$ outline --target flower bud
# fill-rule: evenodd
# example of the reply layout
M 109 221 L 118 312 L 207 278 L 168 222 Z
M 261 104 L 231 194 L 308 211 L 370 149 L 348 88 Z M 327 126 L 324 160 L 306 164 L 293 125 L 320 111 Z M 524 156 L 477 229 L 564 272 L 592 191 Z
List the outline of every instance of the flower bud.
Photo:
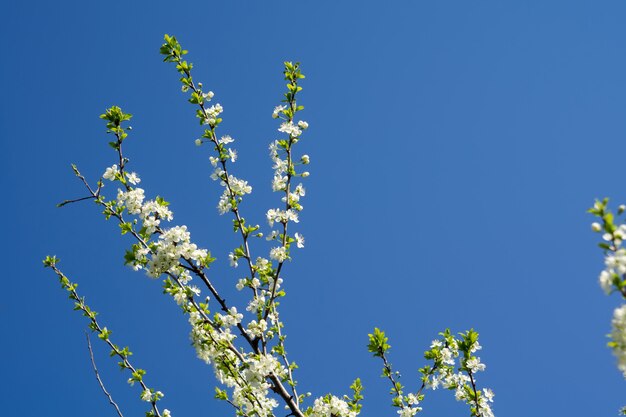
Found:
M 203 142 L 202 141 L 201 139 L 196 139 L 195 141 L 195 145 L 197 146 L 201 146 Z
M 308 177 L 311 174 L 307 171 L 304 172 L 300 175 L 304 178 Z
M 596 222 L 595 222 L 591 224 L 592 231 L 596 232 L 600 232 L 602 228 L 600 224 Z
M 309 155 L 303 155 L 301 158 L 301 163 L 306 165 L 310 163 L 310 160 Z

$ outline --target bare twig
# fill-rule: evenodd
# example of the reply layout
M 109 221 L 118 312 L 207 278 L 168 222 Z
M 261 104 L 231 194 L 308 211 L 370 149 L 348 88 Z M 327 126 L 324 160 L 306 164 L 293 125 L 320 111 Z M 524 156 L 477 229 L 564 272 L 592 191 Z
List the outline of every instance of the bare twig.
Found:
M 100 377 L 97 369 L 91 344 L 89 335 L 86 331 L 86 336 L 87 344 L 93 369 L 97 380 L 99 384 L 101 389 L 108 399 L 110 404 L 114 407 L 119 417 L 124 417 L 120 409 L 117 404 L 113 399 L 110 393 L 106 389 Z

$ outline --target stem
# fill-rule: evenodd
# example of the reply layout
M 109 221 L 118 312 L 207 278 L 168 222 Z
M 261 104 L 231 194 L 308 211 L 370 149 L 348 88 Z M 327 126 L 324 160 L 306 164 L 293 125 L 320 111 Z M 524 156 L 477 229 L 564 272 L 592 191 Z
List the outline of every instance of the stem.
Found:
M 476 408 L 476 416 L 479 417 L 480 415 L 480 406 L 478 400 L 478 396 L 475 381 L 472 373 L 468 368 L 467 372 L 470 379 L 474 395 L 474 401 Z
M 392 390 L 396 393 L 396 397 L 400 399 L 400 403 L 402 408 L 406 407 L 403 397 L 397 386 L 397 383 L 393 376 L 393 372 L 390 364 L 389 364 L 384 352 L 380 351 L 381 355 L 387 375 L 387 377 L 391 383 L 392 387 Z
M 101 334 L 103 333 L 103 329 L 95 318 L 95 313 L 88 309 L 84 302 L 80 297 L 72 285 L 65 287 L 71 293 L 72 299 L 76 301 L 76 307 L 85 313 L 85 315 L 91 320 L 91 328 Z M 134 374 L 138 373 L 136 369 L 128 360 L 127 355 L 123 354 L 116 345 L 111 342 L 109 337 L 101 339 L 107 343 L 112 350 L 112 353 L 120 358 L 125 368 L 129 369 Z M 67 279 L 63 273 L 54 265 L 51 265 L 51 267 L 60 279 Z M 154 399 L 150 401 L 153 410 L 156 414 L 157 417 L 162 417 Z M 149 390 L 149 387 L 144 382 L 142 378 L 138 382 L 144 391 Z
M 99 384 L 101 389 L 108 399 L 110 404 L 114 407 L 119 417 L 124 417 L 121 411 L 116 403 L 110 394 L 106 389 L 100 377 L 97 369 L 91 344 L 90 339 L 88 332 L 85 332 L 88 348 L 93 369 L 97 380 Z

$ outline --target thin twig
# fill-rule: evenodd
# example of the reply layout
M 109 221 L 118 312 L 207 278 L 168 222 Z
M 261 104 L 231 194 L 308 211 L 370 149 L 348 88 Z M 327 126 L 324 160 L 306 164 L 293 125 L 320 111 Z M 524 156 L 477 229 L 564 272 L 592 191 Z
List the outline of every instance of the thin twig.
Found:
M 91 344 L 89 335 L 86 331 L 86 336 L 88 348 L 90 356 L 93 369 L 97 380 L 99 384 L 101 389 L 108 399 L 110 404 L 114 407 L 119 417 L 124 417 L 120 409 L 117 404 L 113 399 L 110 393 L 106 389 L 100 377 L 97 369 Z

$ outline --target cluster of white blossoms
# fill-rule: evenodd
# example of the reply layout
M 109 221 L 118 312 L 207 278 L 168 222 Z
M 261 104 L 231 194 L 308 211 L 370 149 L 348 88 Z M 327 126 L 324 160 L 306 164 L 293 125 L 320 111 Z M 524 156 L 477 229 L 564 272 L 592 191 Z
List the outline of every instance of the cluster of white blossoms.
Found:
M 477 339 L 477 334 L 470 330 L 458 340 L 447 332 L 443 334 L 443 340 L 434 340 L 431 345 L 431 350 L 427 352 L 427 357 L 434 359 L 435 365 L 428 372 L 424 370 L 428 377 L 426 386 L 434 390 L 441 386 L 445 389 L 454 390 L 456 401 L 463 401 L 476 409 L 475 416 L 480 417 L 493 417 L 494 415 L 490 405 L 493 401 L 494 395 L 491 389 L 485 388 L 477 391 L 475 385 L 476 379 L 476 373 L 486 369 L 486 365 L 481 362 L 479 357 L 472 355 L 482 348 Z M 405 414 L 401 417 L 408 417 L 408 410 Z M 456 365 L 458 360 L 460 366 Z
M 144 401 L 149 402 L 153 402 L 157 401 L 161 398 L 165 396 L 164 395 L 161 391 L 155 391 L 151 389 L 146 389 L 141 392 L 140 398 Z
M 223 111 L 223 107 L 218 103 L 206 109 L 205 118 L 203 119 L 203 123 L 208 125 L 213 126 L 215 125 L 219 116 Z M 210 97 L 206 97 L 204 98 L 208 98 Z
M 275 209 L 269 209 L 266 214 L 266 218 L 270 227 L 273 227 L 275 222 L 285 224 L 291 221 L 291 222 L 298 223 L 299 221 L 298 212 L 292 209 L 282 210 L 277 208 Z M 274 234 L 269 235 L 271 236 L 277 237 L 278 232 Z
M 283 234 L 289 222 L 299 223 L 298 213 L 304 209 L 300 202 L 301 198 L 305 196 L 306 192 L 302 183 L 291 189 L 291 178 L 297 174 L 291 157 L 292 145 L 297 142 L 304 129 L 308 128 L 308 123 L 301 121 L 295 124 L 290 120 L 285 120 L 277 131 L 290 135 L 288 140 L 275 140 L 269 145 L 270 157 L 273 162 L 274 175 L 272 182 L 272 191 L 285 193 L 281 200 L 286 204 L 284 209 L 277 208 L 269 209 L 266 213 L 266 218 L 270 227 L 273 228 L 275 223 L 283 224 Z M 289 258 L 289 247 L 291 242 L 295 241 L 298 248 L 304 248 L 304 237 L 297 232 L 293 239 L 289 239 L 276 230 L 272 230 L 266 240 L 277 240 L 282 237 L 282 246 L 275 247 L 270 250 L 270 258 L 281 263 Z M 274 109 L 273 117 L 277 118 L 288 108 L 284 106 L 279 106 Z M 301 164 L 309 164 L 309 158 L 306 154 L 301 160 Z M 298 174 L 303 177 L 308 176 L 308 172 Z
M 132 257 L 128 262 L 133 269 L 137 270 L 145 268 L 149 276 L 156 278 L 165 273 L 180 274 L 185 282 L 190 279 L 189 273 L 181 273 L 180 263 L 181 259 L 193 262 L 197 265 L 201 265 L 207 257 L 208 251 L 191 242 L 191 236 L 186 226 L 176 226 L 169 228 L 160 228 L 161 220 L 169 221 L 173 220 L 173 214 L 163 199 L 149 200 L 145 201 L 145 191 L 140 188 L 132 188 L 127 185 L 126 190 L 118 189 L 116 204 L 118 210 L 125 210 L 131 215 L 137 215 L 142 221 L 141 233 L 146 239 L 145 243 L 133 245 Z M 128 174 L 119 171 L 115 165 L 104 172 L 115 172 L 115 175 L 107 175 L 112 181 L 119 180 L 123 174 L 132 179 L 136 183 L 141 181 L 136 173 Z M 134 223 L 124 223 L 123 230 L 131 231 Z M 157 240 L 149 240 L 153 234 L 158 234 Z
M 310 417 L 355 417 L 359 414 L 355 411 L 351 410 L 347 402 L 333 395 L 326 396 L 315 399 Z
M 224 150 L 223 154 L 220 158 L 212 156 L 208 158 L 215 169 L 210 178 L 216 181 L 220 179 L 220 185 L 225 188 L 218 202 L 218 212 L 222 215 L 233 209 L 233 204 L 238 204 L 243 196 L 252 192 L 252 188 L 247 181 L 238 178 L 228 173 L 220 166 L 220 162 L 228 160 L 235 162 L 237 158 L 237 153 L 235 149 L 225 147 L 224 145 L 235 141 L 229 136 L 224 136 L 216 141 L 218 148 Z
M 182 259 L 194 261 L 197 265 L 201 264 L 208 254 L 207 250 L 198 248 L 196 244 L 190 242 L 190 234 L 186 226 L 177 226 L 163 230 L 158 239 L 152 247 L 153 253 L 148 261 L 147 270 L 149 275 L 156 278 L 166 272 L 177 273 L 180 268 L 180 260 Z
M 622 298 L 626 298 L 626 250 L 622 245 L 626 237 L 626 224 L 616 224 L 614 215 L 608 208 L 608 199 L 596 202 L 589 212 L 599 218 L 601 222 L 593 222 L 591 227 L 594 232 L 601 233 L 603 242 L 598 245 L 604 250 L 605 257 L 604 261 L 605 267 L 599 276 L 599 284 L 606 294 L 614 292 L 621 294 Z M 626 379 L 626 303 L 615 309 L 613 314 L 609 345 L 617 359 L 618 368 Z M 618 216 L 626 212 L 626 205 L 619 205 L 617 212 Z M 626 414 L 625 407 L 622 414 Z
M 626 304 L 625 304 L 615 310 L 613 315 L 612 324 L 611 341 L 609 344 L 612 348 L 614 353 L 618 360 L 618 367 L 626 379 Z
M 605 269 L 599 274 L 599 281 L 600 285 L 606 294 L 610 294 L 615 288 L 615 284 L 621 282 L 622 278 L 626 272 L 626 249 L 620 248 L 612 252 L 608 253 L 605 257 Z
M 626 249 L 622 247 L 622 243 L 626 237 L 626 225 L 622 224 L 618 225 L 614 224 L 614 217 L 612 213 L 607 210 L 607 200 L 602 201 L 596 201 L 593 208 L 588 211 L 602 219 L 603 223 L 593 222 L 591 226 L 592 230 L 598 233 L 602 232 L 602 238 L 604 242 L 600 245 L 605 251 L 605 269 L 599 274 L 599 284 L 606 294 L 610 293 L 621 288 L 626 272 Z M 626 211 L 626 206 L 622 205 L 618 209 L 618 215 Z
M 197 311 L 190 312 L 189 319 L 192 329 L 191 335 L 192 343 L 196 350 L 198 357 L 213 366 L 216 377 L 220 383 L 232 389 L 231 402 L 246 415 L 256 415 L 263 417 L 273 415 L 273 410 L 278 406 L 278 402 L 269 396 L 271 385 L 268 381 L 269 377 L 283 378 L 288 374 L 286 370 L 275 357 L 270 354 L 264 354 L 238 353 L 232 344 L 235 337 L 230 328 L 240 323 L 243 316 L 235 308 L 231 308 L 228 315 L 216 315 L 223 326 L 219 327 L 207 319 L 205 314 Z M 260 331 L 263 325 L 255 322 Z M 252 323 L 248 325 L 249 330 L 255 327 Z
M 405 405 L 401 405 L 399 409 L 398 408 L 397 413 L 401 417 L 412 417 L 414 416 L 423 409 L 417 405 L 420 403 L 418 396 L 414 394 L 410 393 L 403 397 L 399 397 L 397 400 L 398 404 L 404 404 L 403 401 L 406 402 L 406 407 Z
M 165 275 L 163 287 L 189 318 L 191 343 L 200 359 L 211 365 L 218 382 L 229 389 L 229 393 L 216 386 L 216 397 L 235 407 L 237 416 L 274 417 L 280 400 L 293 417 L 357 417 L 361 409 L 362 386 L 358 378 L 351 387 L 355 396 L 339 398 L 331 394 L 316 399 L 311 407 L 303 411 L 301 403 L 311 393 L 298 395 L 292 372 L 298 366 L 287 358 L 277 300 L 286 294 L 281 288 L 284 276 L 283 263 L 290 258 L 291 244 L 303 249 L 305 240 L 301 233 L 288 234 L 288 223 L 299 223 L 299 214 L 303 209 L 301 201 L 306 194 L 304 186 L 293 182 L 294 177 L 308 178 L 309 172 L 296 170 L 297 166 L 311 163 L 308 154 L 293 162 L 293 148 L 309 125 L 306 121 L 294 121 L 295 115 L 305 107 L 296 103 L 296 94 L 303 89 L 297 83 L 304 77 L 299 68 L 299 63 L 285 62 L 284 79 L 288 81 L 284 104 L 273 109 L 272 118 L 282 119 L 278 131 L 288 138 L 273 141 L 269 146 L 273 167 L 272 190 L 283 193 L 282 207 L 269 209 L 265 215 L 271 229 L 278 223 L 278 230 L 271 230 L 267 238 L 280 244 L 270 249 L 268 258 L 258 257 L 253 263 L 248 236 L 262 237 L 258 226 L 247 225 L 238 208 L 245 195 L 252 192 L 251 184 L 228 173 L 227 162 L 236 163 L 238 152 L 229 146 L 235 140 L 227 135 L 217 139 L 216 128 L 222 121 L 220 116 L 224 110 L 220 104 L 208 105 L 214 94 L 202 92 L 202 83 L 195 83 L 191 75 L 192 64 L 182 59 L 186 52 L 174 37 L 166 35 L 161 50 L 166 62 L 175 62 L 184 93 L 190 92 L 189 102 L 199 106 L 195 113 L 205 127 L 202 137 L 194 142 L 198 145 L 208 142 L 214 143 L 217 156 L 208 157 L 213 169 L 211 177 L 224 188 L 217 206 L 219 214 L 234 212 L 234 232 L 241 232 L 243 243 L 228 255 L 230 265 L 236 268 L 243 257 L 250 273 L 237 281 L 236 290 L 251 289 L 246 309 L 249 320 L 233 306 L 229 306 L 207 274 L 208 265 L 215 260 L 208 251 L 195 245 L 186 226 L 163 227 L 162 222 L 173 221 L 173 214 L 166 201 L 159 197 L 146 201 L 144 190 L 135 186 L 142 181 L 136 173 L 125 171 L 126 158 L 122 155 L 122 143 L 131 128 L 121 125 L 132 117 L 115 105 L 100 117 L 107 120 L 107 132 L 115 135 L 117 141 L 109 144 L 118 152 L 119 164 L 107 168 L 101 178 L 120 183 L 116 198 L 108 201 L 100 194 L 102 181 L 94 193 L 74 165 L 74 170 L 90 191 L 90 196 L 61 204 L 92 198 L 103 208 L 106 218 L 117 218 L 122 234 L 131 234 L 136 241 L 125 255 L 126 264 L 155 278 Z M 457 340 L 446 330 L 443 341 L 434 341 L 426 357 L 434 360 L 434 366 L 422 368 L 424 386 L 417 392 L 404 395 L 384 355 L 390 347 L 384 334 L 376 328 L 375 337 L 371 335 L 369 350 L 384 360 L 384 373 L 393 383 L 393 403 L 400 417 L 414 417 L 420 410 L 424 387 L 435 389 L 439 386 L 455 391 L 456 398 L 469 404 L 473 417 L 492 417 L 493 392 L 488 389 L 476 390 L 475 374 L 486 368 L 474 354 L 480 347 L 477 341 L 478 334 L 471 329 Z M 172 417 L 166 408 L 161 415 L 155 404 L 164 394 L 148 387 L 141 381 L 145 370 L 132 368 L 127 359 L 131 352 L 109 343 L 114 354 L 123 359 L 122 367 L 133 371 L 128 383 L 141 382 L 141 399 L 152 404 L 152 410 L 145 414 L 150 417 Z M 613 338 L 623 352 L 626 345 L 626 306 L 615 311 Z M 190 285 L 193 275 L 200 279 L 219 306 L 219 313 L 209 311 L 209 296 L 200 301 L 200 288 Z M 626 253 L 616 253 L 607 262 L 607 267 L 616 274 L 626 272 Z M 108 341 L 108 330 L 97 326 L 94 313 L 85 306 L 77 295 L 72 293 L 79 306 L 95 325 L 101 339 Z M 626 234 L 626 227 L 610 234 L 611 241 L 620 243 Z M 71 292 L 76 287 L 61 275 L 62 284 Z M 43 264 L 55 267 L 56 258 L 47 257 Z M 126 213 L 133 219 L 125 219 Z

